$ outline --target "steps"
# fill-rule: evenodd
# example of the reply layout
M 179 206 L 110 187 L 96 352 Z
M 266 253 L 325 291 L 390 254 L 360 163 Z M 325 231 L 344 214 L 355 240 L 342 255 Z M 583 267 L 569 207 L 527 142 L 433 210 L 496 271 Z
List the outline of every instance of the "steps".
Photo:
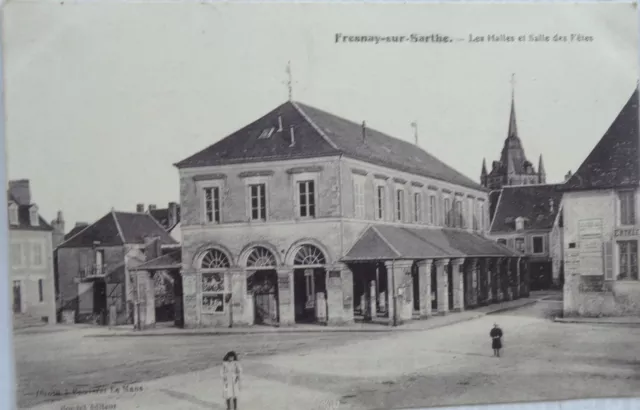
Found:
M 17 314 L 13 313 L 13 329 L 22 329 L 34 327 L 45 326 L 48 324 L 39 317 L 35 317 L 28 314 L 21 313 Z

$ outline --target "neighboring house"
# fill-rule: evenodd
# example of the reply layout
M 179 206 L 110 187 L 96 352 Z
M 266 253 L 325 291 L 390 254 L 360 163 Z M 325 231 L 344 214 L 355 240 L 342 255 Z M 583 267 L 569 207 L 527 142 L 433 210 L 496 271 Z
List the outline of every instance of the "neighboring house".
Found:
M 175 248 L 178 244 L 149 213 L 138 213 L 120 212 L 112 210 L 89 226 L 77 225 L 57 249 L 57 269 L 59 288 L 59 296 L 63 313 L 71 312 L 77 322 L 106 323 L 108 307 L 113 304 L 117 307 L 117 324 L 129 324 L 134 322 L 136 314 L 134 304 L 142 299 L 138 297 L 137 289 L 142 287 L 132 272 L 133 268 L 147 260 L 146 252 L 152 242 L 157 239 L 159 246 Z
M 55 292 L 55 284 L 53 262 L 53 242 L 54 228 L 40 216 L 37 204 L 32 201 L 29 179 L 9 181 L 8 198 L 8 209 L 10 256 L 10 274 L 12 286 L 12 306 L 14 314 L 14 326 L 20 326 L 21 322 L 33 321 L 38 322 L 56 323 Z
M 640 213 L 640 167 L 638 99 L 637 88 L 606 132 L 579 168 L 563 186 L 563 221 L 565 262 L 564 315 L 575 315 L 593 316 L 608 315 L 640 315 L 640 284 L 638 272 L 638 242 L 640 238 L 640 225 L 637 218 Z
M 499 191 L 494 192 L 500 192 L 494 217 L 492 221 L 489 236 L 496 241 L 529 257 L 530 265 L 530 281 L 531 290 L 549 289 L 553 286 L 559 287 L 561 282 L 561 267 L 562 255 L 559 250 L 561 246 L 561 231 L 558 227 L 559 223 L 562 195 L 559 189 L 562 185 L 553 184 L 549 185 L 537 185 L 505 186 Z
M 523 146 L 522 142 L 518 134 L 514 99 L 512 95 L 509 123 L 507 134 L 500 157 L 500 160 L 492 162 L 491 170 L 487 173 L 486 160 L 483 158 L 480 180 L 482 186 L 492 191 L 497 191 L 506 186 L 521 185 L 542 184 L 546 184 L 546 175 L 541 154 L 539 158 L 537 170 L 527 158 Z M 490 218 L 493 219 L 498 192 L 490 194 Z
M 180 174 L 184 320 L 187 327 L 239 324 L 291 324 L 297 322 L 348 323 L 359 317 L 397 323 L 416 317 L 427 317 L 529 294 L 526 264 L 520 255 L 484 237 L 489 225 L 487 190 L 417 146 L 309 106 L 289 101 L 224 139 L 176 164 Z

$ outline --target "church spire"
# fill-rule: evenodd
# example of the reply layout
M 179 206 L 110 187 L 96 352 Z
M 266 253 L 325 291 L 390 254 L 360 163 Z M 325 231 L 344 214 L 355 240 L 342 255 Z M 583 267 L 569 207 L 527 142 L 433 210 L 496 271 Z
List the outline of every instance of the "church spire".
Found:
M 487 176 L 486 159 L 487 158 L 483 158 L 482 165 L 481 175 L 482 177 Z
M 543 162 L 543 158 L 541 153 L 539 159 L 538 167 L 539 183 L 543 184 L 546 183 L 546 174 Z
M 511 108 L 509 122 L 508 134 L 508 138 L 514 137 L 518 138 L 515 109 L 515 98 L 514 94 L 515 84 L 515 74 L 512 74 L 511 81 Z

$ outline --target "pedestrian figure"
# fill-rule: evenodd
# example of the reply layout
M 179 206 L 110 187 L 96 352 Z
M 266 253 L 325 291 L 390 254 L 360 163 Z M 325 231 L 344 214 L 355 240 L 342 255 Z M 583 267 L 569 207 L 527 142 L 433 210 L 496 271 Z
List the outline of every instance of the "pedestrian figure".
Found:
M 502 347 L 502 341 L 503 333 L 501 329 L 498 325 L 499 324 L 494 324 L 494 326 L 491 330 L 490 332 L 490 336 L 492 339 L 492 347 L 494 351 L 494 356 L 499 357 L 500 357 L 500 350 Z
M 233 403 L 233 409 L 237 410 L 237 399 L 240 391 L 241 383 L 241 374 L 242 370 L 237 358 L 237 354 L 233 351 L 229 351 L 224 357 L 221 372 L 223 383 L 223 396 L 226 401 L 227 410 L 232 410 L 231 404 Z

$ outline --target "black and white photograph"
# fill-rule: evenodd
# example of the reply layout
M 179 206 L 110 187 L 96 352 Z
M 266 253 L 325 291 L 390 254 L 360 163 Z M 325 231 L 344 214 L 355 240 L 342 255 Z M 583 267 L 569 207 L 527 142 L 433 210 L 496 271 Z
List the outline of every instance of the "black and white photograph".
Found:
M 629 400 L 640 393 L 640 284 L 638 261 L 640 234 L 640 152 L 638 14 L 636 3 L 442 3 L 146 2 L 13 0 L 5 4 L 2 17 L 8 247 L 7 280 L 11 314 L 16 408 L 40 410 L 217 409 L 363 410 L 492 405 L 608 398 Z

